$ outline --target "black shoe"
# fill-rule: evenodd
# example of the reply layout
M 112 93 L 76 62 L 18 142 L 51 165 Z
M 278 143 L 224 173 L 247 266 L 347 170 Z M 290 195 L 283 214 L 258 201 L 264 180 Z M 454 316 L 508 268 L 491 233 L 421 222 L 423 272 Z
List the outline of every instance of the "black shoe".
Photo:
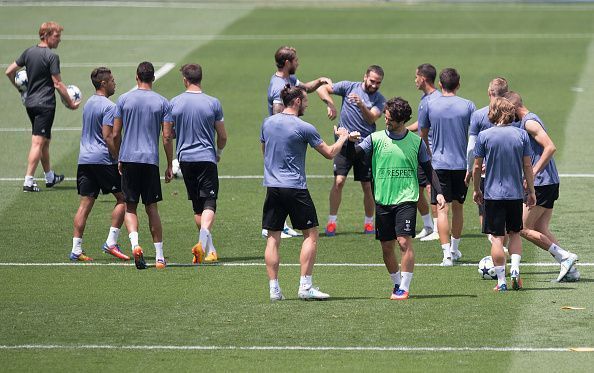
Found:
M 64 175 L 62 175 L 54 174 L 54 176 L 53 181 L 49 183 L 47 181 L 46 183 L 46 187 L 49 188 L 53 187 L 55 185 L 61 183 L 64 179 Z
M 33 186 L 23 186 L 23 192 L 39 192 L 41 191 L 39 187 L 35 184 L 31 185 Z

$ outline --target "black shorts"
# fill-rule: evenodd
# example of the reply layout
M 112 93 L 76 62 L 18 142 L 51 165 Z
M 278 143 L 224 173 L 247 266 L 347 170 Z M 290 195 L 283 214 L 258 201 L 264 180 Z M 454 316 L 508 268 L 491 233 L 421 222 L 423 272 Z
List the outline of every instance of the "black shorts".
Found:
M 408 236 L 414 238 L 415 236 L 417 202 L 407 202 L 397 205 L 382 205 L 376 204 L 376 239 L 382 241 L 390 241 L 395 239 L 398 237 Z
M 144 205 L 152 204 L 162 200 L 162 196 L 159 170 L 158 166 L 152 164 L 138 163 L 121 162 L 122 166 L 122 189 L 126 202 L 136 204 L 140 202 L 140 196 Z
M 503 236 L 507 233 L 514 232 L 520 232 L 523 227 L 522 219 L 523 209 L 523 200 L 484 200 L 484 211 L 482 232 L 486 234 L 491 234 L 495 236 Z
M 41 136 L 51 140 L 51 131 L 55 115 L 55 108 L 26 108 L 27 113 L 29 117 L 32 127 L 32 135 Z
M 536 186 L 535 185 L 536 202 L 536 206 L 545 207 L 543 208 L 551 209 L 554 207 L 554 203 L 559 197 L 559 184 L 550 184 L 552 185 Z
M 121 186 L 121 177 L 118 171 L 117 164 L 112 165 L 96 164 L 79 164 L 77 170 L 77 189 L 79 195 L 87 197 L 97 198 L 100 192 L 104 194 L 113 193 L 118 193 L 122 191 Z
M 468 188 L 464 182 L 466 174 L 466 170 L 435 170 L 438 177 L 444 198 L 447 203 L 457 200 L 459 203 L 463 204 L 466 198 Z M 437 197 L 436 189 L 432 188 L 431 195 L 431 203 L 435 205 L 437 204 L 436 196 Z
M 430 182 L 420 164 L 417 170 L 418 184 L 421 188 L 425 188 L 428 185 L 430 185 Z
M 216 202 L 218 195 L 219 185 L 217 164 L 210 162 L 179 162 L 187 192 L 188 199 L 192 201 L 193 209 L 195 214 L 201 214 L 206 208 L 216 212 Z
M 347 176 L 352 167 L 354 170 L 354 181 L 370 182 L 372 178 L 371 161 L 366 157 L 354 160 L 347 157 L 346 146 L 343 146 L 339 154 L 337 154 L 333 161 L 334 176 Z
M 272 231 L 282 231 L 287 215 L 290 217 L 293 228 L 301 230 L 309 229 L 318 226 L 317 213 L 312 199 L 308 190 L 306 189 L 280 188 L 276 187 L 268 187 L 266 197 L 263 208 L 262 228 Z

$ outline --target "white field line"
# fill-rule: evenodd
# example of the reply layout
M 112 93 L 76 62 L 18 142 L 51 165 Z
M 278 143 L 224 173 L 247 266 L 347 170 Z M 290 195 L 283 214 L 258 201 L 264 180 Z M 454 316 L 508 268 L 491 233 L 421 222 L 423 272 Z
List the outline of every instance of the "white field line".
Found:
M 468 347 L 453 347 L 449 346 L 433 347 L 395 346 L 276 346 L 244 346 L 194 345 L 119 345 L 83 344 L 73 345 L 51 344 L 24 344 L 22 345 L 0 345 L 0 350 L 78 350 L 82 349 L 89 350 L 142 350 L 146 351 L 163 350 L 183 351 L 204 350 L 225 351 L 223 350 L 242 351 L 355 351 L 379 351 L 420 352 L 554 352 L 591 351 L 591 348 L 553 347 L 531 347 L 527 346 L 505 347 L 486 346 Z
M 262 179 L 264 175 L 218 175 L 219 179 Z M 594 178 L 594 174 L 560 174 L 559 176 L 563 178 Z M 21 177 L 0 177 L 0 182 L 12 182 L 21 181 L 24 179 Z M 329 179 L 333 178 L 333 175 L 315 175 L 307 175 L 307 179 Z M 76 181 L 76 178 L 72 177 L 67 177 L 63 180 L 68 181 Z M 42 178 L 37 178 L 37 180 L 45 180 Z M 71 129 L 74 130 L 80 131 L 80 129 Z M 160 178 L 164 181 L 164 176 Z M 53 132 L 56 129 L 52 129 Z
M 529 34 L 510 33 L 492 34 L 461 33 L 423 34 L 417 34 L 292 34 L 278 35 L 274 34 L 230 35 L 211 35 L 189 34 L 163 35 L 65 35 L 61 40 L 80 41 L 212 41 L 275 41 L 298 40 L 318 40 L 322 41 L 335 40 L 344 40 L 348 41 L 355 40 L 458 40 L 481 40 L 485 39 L 496 40 L 556 40 L 579 39 L 590 39 L 594 38 L 594 33 L 551 33 Z M 38 40 L 38 35 L 15 35 L 1 34 L 0 40 Z
M 78 62 L 76 63 L 61 63 L 60 66 L 62 68 L 80 68 L 93 67 L 91 68 L 103 66 L 111 68 L 130 67 L 137 67 L 139 62 Z M 152 62 L 156 66 L 163 66 L 168 62 Z M 6 68 L 10 65 L 6 64 L 0 64 L 0 68 Z
M 0 262 L 0 267 L 78 267 L 95 266 L 118 267 L 132 267 L 135 263 L 124 262 L 102 263 L 91 262 L 87 263 L 69 262 L 56 262 L 50 263 L 36 262 Z M 262 262 L 221 262 L 210 264 L 198 264 L 200 265 L 185 263 L 167 263 L 171 267 L 198 267 L 202 266 L 206 267 L 213 266 L 236 267 L 262 267 L 266 264 Z M 315 267 L 384 267 L 384 263 L 316 263 Z M 546 263 L 540 262 L 538 263 L 521 263 L 521 267 L 558 267 L 559 263 L 548 262 Z M 415 267 L 440 267 L 441 263 L 415 263 Z M 475 267 L 478 263 L 462 263 L 454 265 L 456 267 Z M 300 263 L 281 263 L 280 266 L 285 267 L 299 267 Z M 586 267 L 593 267 L 594 263 L 587 263 L 577 262 L 575 266 Z

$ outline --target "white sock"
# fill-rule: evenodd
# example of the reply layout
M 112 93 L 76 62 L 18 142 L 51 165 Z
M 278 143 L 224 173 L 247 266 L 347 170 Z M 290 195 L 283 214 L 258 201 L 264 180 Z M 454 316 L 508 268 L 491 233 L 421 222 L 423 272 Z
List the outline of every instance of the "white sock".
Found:
M 210 232 L 208 229 L 204 228 L 200 228 L 199 235 L 199 241 L 201 245 L 204 252 L 206 252 L 208 248 L 208 242 L 210 238 Z
M 390 277 L 392 281 L 395 286 L 398 285 L 398 287 L 401 283 L 401 272 L 399 271 L 395 273 L 390 273 Z
M 434 231 L 438 233 L 438 229 L 437 218 L 433 218 L 433 221 Z
M 275 280 L 269 280 L 269 284 L 270 292 L 272 293 L 276 293 L 280 292 L 280 289 L 278 279 L 273 279 Z
M 208 245 L 207 254 L 214 253 L 212 252 L 216 253 L 216 248 L 214 247 L 212 234 L 210 234 L 209 237 Z
M 72 253 L 79 255 L 82 253 L 82 245 L 83 239 L 81 238 L 73 237 Z
M 457 239 L 453 237 L 451 237 L 451 247 L 450 249 L 452 253 L 459 253 L 459 250 L 460 238 Z
M 163 243 L 161 242 L 155 242 L 154 245 L 156 252 L 156 260 L 160 260 L 158 259 L 164 260 L 163 249 Z
M 430 228 L 433 229 L 433 220 L 430 213 L 428 214 L 420 216 L 422 217 L 424 227 Z
M 23 186 L 27 186 L 30 187 L 34 185 L 35 183 L 35 181 L 34 176 L 26 175 L 25 178 Z
M 53 182 L 54 178 L 54 172 L 55 171 L 51 170 L 46 173 L 44 172 L 46 182 L 50 183 Z
M 337 219 L 337 215 L 328 215 L 328 223 L 332 223 L 330 222 L 336 223 Z
M 300 276 L 300 289 L 305 290 L 307 290 L 311 288 L 312 286 L 312 277 L 311 275 L 307 275 L 305 276 Z
M 374 217 L 372 215 L 371 217 L 365 216 L 364 223 L 365 224 L 373 224 Z
M 289 227 L 286 221 L 285 221 L 283 230 L 284 229 L 289 228 Z
M 112 246 L 113 246 L 117 243 L 120 231 L 120 229 L 115 227 L 110 227 L 109 233 L 107 238 L 106 241 L 107 245 L 111 247 Z
M 413 277 L 413 273 L 411 272 L 402 272 L 402 281 L 400 287 L 400 289 L 405 291 L 409 291 L 411 281 Z
M 450 244 L 451 243 L 446 243 L 448 244 L 443 244 L 441 245 L 443 253 L 443 258 L 446 259 L 451 259 Z
M 517 271 L 518 275 L 520 271 L 519 268 L 521 257 L 521 255 L 517 254 L 511 254 L 511 263 L 510 272 Z
M 548 251 L 555 259 L 556 261 L 560 263 L 563 259 L 567 258 L 570 254 L 570 253 L 554 243 L 549 247 Z
M 505 273 L 505 266 L 495 266 L 494 268 L 497 275 L 498 285 L 501 286 L 501 285 L 506 284 Z
M 133 249 L 137 246 L 139 246 L 139 241 L 138 232 L 130 232 L 129 235 L 129 237 L 132 249 Z

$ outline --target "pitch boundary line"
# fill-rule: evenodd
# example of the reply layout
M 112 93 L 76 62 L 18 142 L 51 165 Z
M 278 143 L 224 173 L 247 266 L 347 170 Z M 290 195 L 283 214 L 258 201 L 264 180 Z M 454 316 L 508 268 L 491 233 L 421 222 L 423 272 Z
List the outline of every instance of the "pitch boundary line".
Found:
M 0 262 L 0 267 L 80 267 L 95 266 L 118 267 L 133 267 L 135 263 L 125 262 L 101 263 L 91 262 L 87 263 L 71 262 Z M 229 267 L 262 267 L 266 264 L 262 262 L 218 262 L 220 263 L 204 264 L 174 263 L 167 263 L 171 267 L 210 267 L 214 266 Z M 315 267 L 384 267 L 384 263 L 316 263 Z M 558 267 L 559 263 L 547 262 L 539 262 L 535 263 L 521 263 L 520 267 Z M 415 267 L 441 267 L 441 263 L 416 263 Z M 475 267 L 478 263 L 459 263 L 454 267 Z M 584 262 L 577 262 L 575 266 L 584 267 L 593 267 L 594 263 Z M 300 263 L 281 263 L 280 267 L 299 267 Z
M 74 349 L 97 350 L 145 350 L 192 351 L 196 350 L 233 351 L 385 351 L 389 352 L 393 351 L 406 352 L 575 352 L 577 351 L 588 352 L 594 351 L 594 349 L 589 347 L 533 347 L 527 346 L 505 347 L 488 346 L 468 347 L 461 347 L 445 346 L 435 347 L 423 346 L 419 347 L 409 346 L 297 346 L 241 346 L 201 345 L 130 345 L 88 344 L 72 345 L 50 344 L 24 344 L 20 345 L 0 345 L 0 350 L 67 350 Z
M 110 68 L 131 67 L 137 67 L 139 62 L 96 62 L 98 63 L 92 62 L 79 62 L 77 63 L 61 63 L 60 66 L 62 68 L 74 68 L 93 67 L 106 66 Z M 166 62 L 153 62 L 153 65 L 158 66 L 162 66 L 168 63 Z M 0 64 L 0 68 L 7 68 L 10 64 Z
M 549 40 L 590 39 L 594 37 L 594 33 L 574 33 L 556 34 L 552 33 L 530 34 L 513 33 L 509 34 L 488 34 L 445 33 L 441 34 L 318 34 L 295 34 L 275 35 L 271 34 L 251 35 L 198 35 L 194 34 L 174 35 L 66 35 L 61 40 L 74 41 L 275 41 L 298 40 L 318 40 L 322 41 L 333 40 L 425 40 L 454 40 L 463 39 L 480 40 L 484 39 L 497 40 L 521 39 L 532 40 Z M 4 34 L 0 36 L 0 40 L 28 40 L 39 39 L 34 35 L 10 35 Z

